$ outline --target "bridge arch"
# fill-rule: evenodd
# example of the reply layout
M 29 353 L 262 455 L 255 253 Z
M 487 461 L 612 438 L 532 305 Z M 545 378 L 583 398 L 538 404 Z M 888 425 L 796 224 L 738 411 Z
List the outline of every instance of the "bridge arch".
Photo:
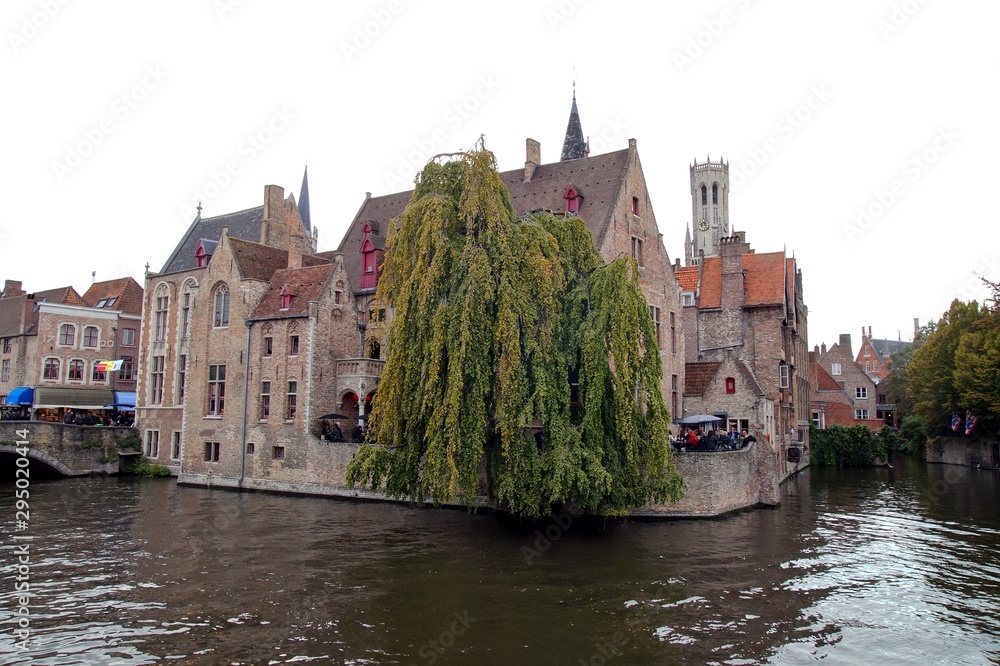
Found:
M 75 476 L 74 472 L 64 464 L 57 459 L 34 448 L 28 446 L 28 458 L 36 460 L 50 467 L 65 476 Z M 20 456 L 24 449 L 9 445 L 0 444 L 0 454 L 4 453 L 8 453 L 16 456 Z

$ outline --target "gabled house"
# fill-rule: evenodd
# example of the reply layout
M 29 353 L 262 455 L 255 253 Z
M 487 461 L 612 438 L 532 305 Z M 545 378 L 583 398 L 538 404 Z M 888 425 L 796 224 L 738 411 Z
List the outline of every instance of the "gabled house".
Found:
M 827 412 L 824 418 L 825 426 L 837 424 L 846 426 L 853 425 L 864 425 L 873 429 L 880 429 L 883 421 L 876 416 L 876 381 L 855 361 L 850 334 L 840 334 L 839 341 L 827 349 L 825 344 L 814 348 L 812 356 L 822 372 L 818 373 L 817 380 L 824 374 L 828 375 L 836 385 L 842 389 L 851 402 L 851 412 L 845 415 L 840 408 L 836 414 Z

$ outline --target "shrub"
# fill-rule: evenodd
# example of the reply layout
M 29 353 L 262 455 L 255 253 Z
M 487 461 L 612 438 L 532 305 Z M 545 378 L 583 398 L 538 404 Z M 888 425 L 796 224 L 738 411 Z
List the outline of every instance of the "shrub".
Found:
M 812 429 L 810 433 L 810 464 L 820 466 L 872 466 L 877 459 L 887 460 L 886 440 L 872 432 L 868 427 L 860 425 L 846 427 L 835 425 L 823 430 Z

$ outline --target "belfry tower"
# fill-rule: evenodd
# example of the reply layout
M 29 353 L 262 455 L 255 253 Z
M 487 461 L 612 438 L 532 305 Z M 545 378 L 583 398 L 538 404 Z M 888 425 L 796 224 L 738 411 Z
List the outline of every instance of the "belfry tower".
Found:
M 692 222 L 686 233 L 685 242 L 685 266 L 698 266 L 701 253 L 705 256 L 718 256 L 720 249 L 720 239 L 730 235 L 728 202 L 729 186 L 729 170 L 728 163 L 721 159 L 715 162 L 708 158 L 704 164 L 695 160 L 690 166 L 690 176 L 692 203 Z

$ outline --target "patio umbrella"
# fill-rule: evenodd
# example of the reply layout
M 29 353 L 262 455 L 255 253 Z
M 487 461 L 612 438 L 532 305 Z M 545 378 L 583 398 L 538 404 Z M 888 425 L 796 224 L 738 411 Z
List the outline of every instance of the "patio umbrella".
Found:
M 722 422 L 723 418 L 712 415 L 703 414 L 699 415 L 693 415 L 674 420 L 674 422 L 681 425 L 697 425 L 705 423 Z
M 352 417 L 350 417 L 340 414 L 335 413 L 331 413 L 318 417 L 318 419 L 323 420 L 346 420 Z

